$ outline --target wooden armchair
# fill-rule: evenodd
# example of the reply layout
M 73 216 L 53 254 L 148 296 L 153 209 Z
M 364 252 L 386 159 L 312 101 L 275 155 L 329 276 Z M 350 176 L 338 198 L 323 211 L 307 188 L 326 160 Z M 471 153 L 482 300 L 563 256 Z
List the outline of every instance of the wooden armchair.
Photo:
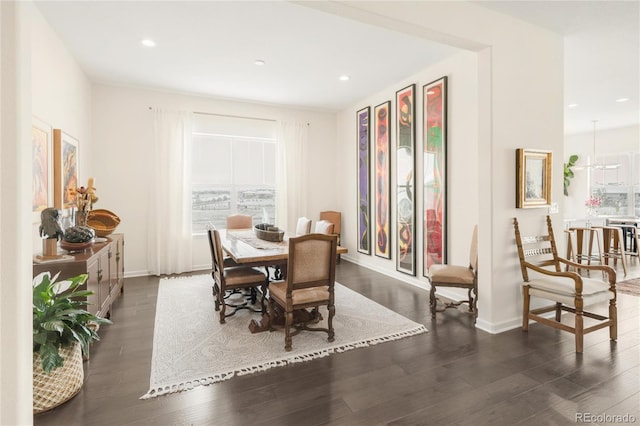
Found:
M 558 256 L 551 220 L 547 215 L 547 234 L 539 236 L 521 236 L 517 218 L 513 220 L 517 247 L 523 279 L 523 331 L 528 331 L 529 319 L 574 334 L 576 352 L 583 353 L 584 334 L 608 327 L 611 341 L 617 340 L 616 273 L 614 269 L 606 265 L 587 265 L 573 262 Z M 578 269 L 602 271 L 608 282 L 581 276 L 573 270 Z M 536 309 L 530 309 L 530 300 L 532 296 L 554 301 L 554 305 Z M 585 310 L 585 307 L 601 303 L 608 301 L 608 317 Z M 573 324 L 562 323 L 561 311 L 573 313 Z M 595 325 L 584 328 L 584 316 L 596 320 Z M 551 319 L 541 315 L 548 312 L 555 312 L 555 318 Z M 561 271 L 564 264 L 572 270 Z
M 337 237 L 333 236 L 315 233 L 289 239 L 288 271 L 286 280 L 282 281 L 271 282 L 269 286 L 269 307 L 270 327 L 272 331 L 276 316 L 275 305 L 279 305 L 284 312 L 285 322 L 285 351 L 292 351 L 292 336 L 303 330 L 327 332 L 329 342 L 334 341 L 334 331 L 332 321 L 335 314 L 334 295 Z M 312 307 L 317 312 L 320 306 L 326 306 L 328 310 L 327 328 L 309 327 L 308 322 L 294 323 L 294 312 Z M 293 333 L 292 328 L 296 329 Z
M 224 260 L 222 247 L 218 230 L 209 228 L 208 233 L 212 257 L 212 276 L 214 280 L 213 291 L 213 295 L 215 299 L 215 310 L 220 312 L 220 323 L 225 324 L 225 318 L 234 315 L 238 309 L 249 309 L 255 311 L 248 305 L 248 301 L 236 304 L 227 303 L 226 299 L 230 296 L 226 293 L 236 291 L 249 288 L 251 292 L 249 298 L 252 303 L 256 303 L 256 288 L 260 287 L 262 292 L 261 305 L 261 310 L 257 312 L 266 313 L 265 298 L 268 282 L 267 276 L 262 272 L 254 268 L 241 266 L 231 267 L 227 267 Z M 232 312 L 226 315 L 226 306 L 234 308 Z

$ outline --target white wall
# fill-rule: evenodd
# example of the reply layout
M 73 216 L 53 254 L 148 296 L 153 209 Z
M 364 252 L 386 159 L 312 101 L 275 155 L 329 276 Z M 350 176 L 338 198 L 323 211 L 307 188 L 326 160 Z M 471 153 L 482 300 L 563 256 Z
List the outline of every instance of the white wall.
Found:
M 146 252 L 147 245 L 148 189 L 154 183 L 149 181 L 149 160 L 153 147 L 151 107 L 232 115 L 309 123 L 309 158 L 313 159 L 308 166 L 310 187 L 306 215 L 313 219 L 317 219 L 321 210 L 340 209 L 338 177 L 333 173 L 337 146 L 334 113 L 288 108 L 193 96 L 175 93 L 97 84 L 93 88 L 93 114 L 94 166 L 90 173 L 95 179 L 99 200 L 95 207 L 113 210 L 122 220 L 116 231 L 125 234 L 125 276 L 144 275 L 148 273 Z M 194 269 L 208 268 L 211 264 L 208 243 L 203 237 L 194 239 L 193 260 Z M 212 158 L 211 163 L 214 168 L 216 159 Z
M 94 145 L 92 138 L 91 83 L 55 32 L 50 27 L 37 8 L 33 7 L 31 28 L 31 64 L 32 114 L 54 128 L 58 128 L 78 140 L 78 176 L 80 184 L 86 183 L 92 169 L 93 158 L 92 149 Z M 42 250 L 41 240 L 38 234 L 39 221 L 33 224 L 33 252 L 39 254 Z
M 479 315 L 478 326 L 493 333 L 519 326 L 522 302 L 520 288 L 522 280 L 514 242 L 513 217 L 518 216 L 524 233 L 543 231 L 546 209 L 515 209 L 515 148 L 548 149 L 555 153 L 552 181 L 552 201 L 560 202 L 562 195 L 562 171 L 563 137 L 563 39 L 556 34 L 466 2 L 350 2 L 346 3 L 315 3 L 311 6 L 391 29 L 429 38 L 476 52 L 478 56 L 478 115 L 476 133 L 478 142 L 477 178 L 468 182 L 468 192 L 479 194 L 477 215 L 479 226 Z M 468 237 L 463 238 L 464 231 L 452 232 L 451 247 L 468 247 Z M 342 144 L 353 144 L 352 132 L 344 133 L 338 134 Z M 557 229 L 562 229 L 562 212 L 553 216 Z M 453 131 L 470 123 L 450 122 L 449 129 Z M 450 212 L 466 208 L 466 203 L 450 205 Z M 450 231 L 462 226 L 458 220 L 450 222 Z M 341 123 L 340 129 L 349 127 L 349 123 Z
M 462 51 L 460 53 L 375 93 L 344 110 L 338 116 L 341 167 L 344 185 L 342 193 L 343 224 L 342 243 L 349 247 L 350 253 L 346 257 L 362 265 L 416 285 L 428 288 L 427 280 L 423 275 L 423 199 L 422 185 L 423 179 L 423 86 L 443 76 L 448 76 L 448 140 L 448 170 L 447 193 L 449 209 L 447 213 L 449 243 L 448 252 L 450 262 L 464 265 L 468 264 L 469 246 L 474 225 L 478 222 L 478 193 L 469 189 L 469 182 L 477 182 L 478 168 L 477 158 L 478 150 L 477 116 L 478 112 L 477 75 L 478 71 L 476 53 Z M 372 255 L 357 253 L 357 158 L 356 111 L 366 106 L 374 107 L 387 100 L 391 100 L 391 185 L 392 191 L 391 205 L 392 259 L 388 260 Z M 413 83 L 416 84 L 415 114 L 416 136 L 416 166 L 415 170 L 416 188 L 416 239 L 415 243 L 417 276 L 413 277 L 396 271 L 397 254 L 396 249 L 397 217 L 395 207 L 397 203 L 395 191 L 396 183 L 395 152 L 396 138 L 395 119 L 396 115 L 395 92 Z M 370 222 L 374 222 L 375 207 Z M 462 205 L 466 208 L 456 208 Z

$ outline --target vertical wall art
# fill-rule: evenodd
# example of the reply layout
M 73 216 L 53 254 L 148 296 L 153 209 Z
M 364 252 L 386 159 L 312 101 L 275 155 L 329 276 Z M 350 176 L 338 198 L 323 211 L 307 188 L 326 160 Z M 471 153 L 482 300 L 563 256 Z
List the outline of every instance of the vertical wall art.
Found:
M 391 258 L 390 241 L 389 241 L 391 229 L 390 222 L 390 122 L 390 101 L 387 101 L 374 108 L 374 113 L 375 161 L 375 207 L 376 211 L 375 234 L 375 255 L 389 259 Z
M 65 209 L 73 207 L 73 201 L 69 189 L 72 188 L 77 188 L 78 180 L 78 141 L 69 135 L 59 129 L 53 129 L 54 147 L 54 207 L 58 209 Z
M 358 233 L 358 252 L 366 254 L 371 254 L 370 211 L 371 213 L 370 196 L 371 191 L 370 176 L 370 106 L 357 111 L 357 132 L 358 154 L 358 221 L 357 225 Z
M 516 151 L 516 174 L 517 178 L 516 187 L 516 208 L 527 208 L 548 207 L 551 203 L 552 152 L 547 150 L 535 150 L 518 148 Z
M 428 268 L 433 264 L 446 263 L 447 223 L 447 199 L 446 188 L 447 166 L 447 77 L 446 76 L 423 86 L 423 136 L 424 148 L 423 171 L 424 253 L 423 274 L 428 277 Z
M 415 83 L 396 92 L 396 192 L 397 208 L 396 221 L 397 227 L 396 250 L 397 256 L 396 267 L 399 272 L 415 275 L 416 271 L 415 265 L 416 261 L 415 250 L 415 172 L 415 123 L 414 119 L 415 113 Z
M 53 156 L 52 133 L 52 127 L 40 120 L 34 117 L 32 123 L 32 172 L 33 176 L 32 197 L 33 222 L 40 221 L 40 212 L 46 208 L 53 206 Z

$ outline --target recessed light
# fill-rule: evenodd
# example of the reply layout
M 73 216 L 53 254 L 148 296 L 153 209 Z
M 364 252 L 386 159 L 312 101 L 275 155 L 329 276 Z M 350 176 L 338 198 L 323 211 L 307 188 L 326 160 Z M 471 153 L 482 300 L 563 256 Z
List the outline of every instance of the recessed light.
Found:
M 265 61 L 263 60 L 257 59 L 259 60 L 255 60 L 254 63 L 257 66 L 263 66 L 265 65 Z
M 350 79 L 350 77 L 349 76 L 345 74 L 346 75 L 341 75 L 339 78 L 340 81 L 349 81 Z
M 571 103 L 573 104 L 568 104 L 567 107 L 570 108 L 575 108 L 579 105 L 576 103 Z
M 621 103 L 629 101 L 631 99 L 624 97 L 616 99 L 616 102 Z
M 153 40 L 149 39 L 144 39 L 141 41 L 142 45 L 143 45 L 147 47 L 155 47 L 156 45 L 156 44 Z

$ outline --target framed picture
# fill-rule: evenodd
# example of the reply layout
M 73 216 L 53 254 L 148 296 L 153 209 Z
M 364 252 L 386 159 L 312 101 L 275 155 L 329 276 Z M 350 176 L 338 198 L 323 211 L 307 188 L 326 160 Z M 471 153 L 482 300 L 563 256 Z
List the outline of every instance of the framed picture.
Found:
M 423 275 L 428 277 L 428 268 L 434 264 L 441 264 L 447 262 L 447 150 L 447 76 L 441 78 L 423 86 L 423 188 L 424 252 Z
M 390 176 L 391 171 L 390 156 L 390 101 L 387 101 L 374 108 L 375 170 L 375 207 L 376 211 L 375 234 L 376 241 L 375 246 L 375 252 L 376 256 L 391 259 L 391 254 L 390 243 L 389 239 L 391 234 L 390 217 L 390 201 L 391 197 L 390 184 L 391 183 Z
M 396 200 L 397 204 L 396 213 L 396 269 L 401 272 L 412 275 L 416 274 L 415 235 L 415 143 L 416 136 L 415 125 L 415 83 L 396 92 Z
M 358 233 L 358 252 L 365 254 L 371 255 L 370 222 L 369 220 L 371 209 L 370 201 L 371 197 L 370 166 L 370 107 L 366 107 L 356 112 L 357 129 L 358 157 L 358 221 L 357 225 Z
M 78 182 L 78 141 L 60 129 L 53 129 L 54 153 L 54 207 L 61 210 L 68 209 L 74 206 L 69 189 L 73 189 L 77 188 Z
M 32 202 L 33 222 L 39 222 L 41 211 L 48 207 L 53 206 L 53 158 L 52 127 L 38 118 L 34 117 L 32 121 L 32 172 L 33 176 L 32 197 Z
M 529 208 L 548 207 L 551 203 L 552 152 L 544 150 L 533 150 L 520 148 L 516 150 L 516 173 L 517 177 L 516 192 L 516 208 Z

